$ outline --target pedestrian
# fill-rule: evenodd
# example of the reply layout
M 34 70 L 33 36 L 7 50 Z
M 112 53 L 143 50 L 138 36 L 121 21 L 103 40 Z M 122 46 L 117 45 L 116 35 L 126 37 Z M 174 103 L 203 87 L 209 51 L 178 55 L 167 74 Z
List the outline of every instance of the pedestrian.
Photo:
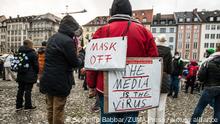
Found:
M 183 66 L 183 61 L 182 61 L 180 56 L 178 52 L 175 52 L 175 54 L 172 62 L 174 70 L 173 68 L 173 70 L 171 74 L 171 80 L 170 91 L 168 95 L 169 96 L 173 96 L 173 98 L 177 98 L 178 97 L 179 87 L 179 82 L 182 74 Z M 174 92 L 174 96 L 173 94 Z
M 3 75 L 3 68 L 4 70 L 3 66 L 4 64 L 3 60 L 0 59 L 0 78 L 1 78 L 5 77 Z
M 201 120 L 201 116 L 203 112 L 207 105 L 213 102 L 214 99 L 214 115 L 213 120 L 214 120 L 213 124 L 219 124 L 220 122 L 220 103 L 219 105 L 220 99 L 220 58 L 220 46 L 217 46 L 217 48 L 216 53 L 213 53 L 207 61 L 202 64 L 198 74 L 198 80 L 202 82 L 204 82 L 204 89 L 200 98 L 195 109 L 191 118 L 191 124 L 196 124 Z
M 155 124 L 157 121 L 157 124 L 164 124 L 165 122 L 165 111 L 167 95 L 169 91 L 170 84 L 171 82 L 170 77 L 172 70 L 172 57 L 171 50 L 168 45 L 166 38 L 166 35 L 162 34 L 156 40 L 157 47 L 158 49 L 159 57 L 162 57 L 163 59 L 163 76 L 161 86 L 161 90 L 159 106 L 158 108 L 155 108 L 148 110 L 148 124 Z
M 83 53 L 79 53 L 77 57 L 77 44 L 78 42 L 76 37 L 79 37 L 82 33 L 80 26 L 72 16 L 68 15 L 66 15 L 61 21 L 58 32 L 51 37 L 49 39 L 47 43 L 47 47 L 45 55 L 45 64 L 43 73 L 40 82 L 40 91 L 46 95 L 47 112 L 47 116 L 49 124 L 64 124 L 64 108 L 66 103 L 67 97 L 68 96 L 69 96 L 71 90 L 74 83 L 73 72 L 73 68 L 77 68 L 78 67 L 82 64 L 84 59 L 84 55 Z
M 156 44 L 155 45 L 154 39 L 151 32 L 146 29 L 141 23 L 139 23 L 131 18 L 132 14 L 132 8 L 130 3 L 129 0 L 114 0 L 112 6 L 110 10 L 110 15 L 111 17 L 107 25 L 105 25 L 101 27 L 94 33 L 93 38 L 93 39 L 109 37 L 112 37 L 127 36 L 128 41 L 127 44 L 127 57 L 157 57 L 158 55 Z M 101 115 L 100 123 L 102 124 L 106 123 L 108 124 L 112 122 L 106 122 L 105 119 L 115 119 L 114 123 L 119 123 L 119 121 L 123 119 L 123 123 L 127 124 L 129 120 L 133 120 L 132 124 L 136 124 L 137 123 L 138 111 L 131 112 L 113 113 L 104 113 L 104 103 L 103 88 L 104 84 L 103 75 L 103 71 L 87 71 L 87 82 L 89 87 L 92 88 L 96 88 L 97 91 L 99 96 L 100 101 Z
M 23 109 L 23 95 L 25 98 L 24 110 L 37 109 L 35 108 L 37 107 L 32 105 L 31 94 L 34 83 L 36 83 L 37 79 L 38 69 L 38 61 L 37 54 L 34 50 L 32 41 L 28 40 L 24 40 L 23 44 L 24 45 L 19 48 L 18 53 L 21 56 L 17 57 L 22 60 L 26 60 L 23 62 L 19 62 L 20 65 L 26 67 L 19 67 L 17 71 L 17 77 L 18 87 L 16 103 L 16 110 L 18 111 L 22 109 Z M 17 68 L 17 65 L 16 66 Z
M 188 93 L 188 88 L 191 87 L 191 92 L 189 93 L 193 94 L 193 92 L 195 85 L 197 72 L 199 68 L 198 63 L 197 62 L 192 60 L 188 66 L 188 72 L 189 72 L 186 77 L 185 94 L 186 93 Z
M 13 54 L 8 54 L 10 55 L 7 55 L 4 61 L 4 75 L 5 73 L 4 78 L 6 81 L 9 81 L 13 80 L 15 76 L 14 75 L 12 71 L 11 70 L 11 61 L 12 61 L 14 57 Z
M 44 42 L 43 40 L 42 45 L 38 50 L 38 56 L 39 70 L 38 79 L 40 79 L 42 75 L 45 63 L 45 54 L 47 42 L 45 40 Z

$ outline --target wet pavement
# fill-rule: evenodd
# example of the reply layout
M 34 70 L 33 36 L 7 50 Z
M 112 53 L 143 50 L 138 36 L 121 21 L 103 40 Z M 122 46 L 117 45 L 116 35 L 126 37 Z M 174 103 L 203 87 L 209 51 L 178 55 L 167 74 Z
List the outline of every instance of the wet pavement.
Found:
M 23 111 L 15 112 L 15 104 L 17 88 L 17 83 L 14 81 L 0 81 L 0 124 L 47 124 L 47 117 L 45 101 L 45 96 L 39 92 L 39 88 L 35 85 L 32 92 L 32 97 L 33 105 L 37 106 L 37 109 L 33 111 Z M 99 123 L 99 113 L 91 113 L 90 108 L 94 103 L 96 98 L 88 99 L 88 91 L 84 91 L 82 87 L 82 80 L 78 80 L 75 75 L 76 82 L 76 86 L 73 87 L 70 95 L 68 98 L 67 103 L 65 109 L 65 124 L 92 124 Z M 181 91 L 178 98 L 174 99 L 169 97 L 167 100 L 166 111 L 166 123 L 170 124 L 171 123 L 175 124 L 179 123 L 183 123 L 190 118 L 200 96 L 196 93 L 197 94 L 186 94 Z M 139 115 L 139 124 L 147 124 L 147 111 L 141 111 Z M 208 106 L 205 111 L 204 118 L 208 118 L 212 116 L 213 110 Z

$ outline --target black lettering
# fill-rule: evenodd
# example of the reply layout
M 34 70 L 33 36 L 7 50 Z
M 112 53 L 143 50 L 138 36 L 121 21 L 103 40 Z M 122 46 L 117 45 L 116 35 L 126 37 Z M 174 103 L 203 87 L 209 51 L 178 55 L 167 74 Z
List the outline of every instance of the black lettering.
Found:
M 113 106 L 115 110 L 117 110 L 121 102 L 120 100 L 117 104 L 117 107 L 114 101 L 113 102 Z
M 132 82 L 131 90 L 132 89 L 134 89 L 136 87 L 137 83 L 137 79 L 134 78 Z
M 136 73 L 136 75 L 143 75 L 144 74 L 143 69 L 144 65 L 140 65 Z
M 127 106 L 126 107 L 128 108 L 132 108 L 131 103 L 131 101 L 133 100 L 129 99 L 127 101 Z M 128 106 L 129 106 L 130 107 L 128 107 Z
M 122 79 L 116 79 L 116 81 L 113 87 L 114 88 L 119 89 L 120 88 L 121 90 L 122 86 Z
M 129 81 L 132 79 L 126 79 L 123 86 L 123 89 L 129 88 Z
M 145 107 L 146 105 L 146 103 L 147 99 L 143 99 L 145 100 L 142 100 L 142 106 L 140 107 Z
M 134 100 L 134 108 L 139 108 L 140 106 L 140 102 L 142 101 L 138 100 Z
M 130 76 L 135 76 L 135 72 L 136 72 L 137 65 L 131 65 L 130 74 Z
M 141 87 L 141 88 L 146 87 L 147 89 L 148 85 L 149 78 L 146 78 L 146 79 Z

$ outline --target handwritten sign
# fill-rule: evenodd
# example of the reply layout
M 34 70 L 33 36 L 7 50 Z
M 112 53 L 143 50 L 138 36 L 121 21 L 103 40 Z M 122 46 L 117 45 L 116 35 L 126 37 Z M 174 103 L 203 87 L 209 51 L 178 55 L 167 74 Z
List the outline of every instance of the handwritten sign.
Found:
M 105 73 L 105 78 L 104 99 L 105 99 L 104 106 L 104 111 L 108 113 L 126 112 L 131 111 L 138 111 L 156 107 L 159 105 L 160 88 L 161 84 L 162 68 L 162 59 L 160 58 L 128 58 L 126 68 L 122 71 L 110 71 Z
M 85 68 L 91 70 L 102 70 L 117 69 L 121 69 L 125 68 L 126 62 L 127 43 L 127 37 L 124 37 L 124 39 L 121 37 L 114 37 L 112 38 L 107 38 L 95 39 L 91 40 L 88 44 L 86 48 L 85 64 Z

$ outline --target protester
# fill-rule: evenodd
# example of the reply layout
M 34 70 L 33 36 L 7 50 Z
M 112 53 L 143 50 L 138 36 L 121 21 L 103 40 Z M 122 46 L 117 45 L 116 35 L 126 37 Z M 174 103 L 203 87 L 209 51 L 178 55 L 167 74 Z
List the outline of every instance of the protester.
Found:
M 49 39 L 47 43 L 47 47 L 45 55 L 45 64 L 43 73 L 40 82 L 40 90 L 41 92 L 46 94 L 46 101 L 48 114 L 48 118 L 49 124 L 64 124 L 64 108 L 66 103 L 67 97 L 70 93 L 72 86 L 74 82 L 73 77 L 73 68 L 79 67 L 83 62 L 84 58 L 84 54 L 83 53 L 79 53 L 78 57 L 77 54 L 77 42 L 78 42 L 76 37 L 80 36 L 82 33 L 82 31 L 79 25 L 73 17 L 69 15 L 66 15 L 61 21 L 59 29 L 57 33 L 51 37 Z
M 202 94 L 194 111 L 191 120 L 191 124 L 197 124 L 206 106 L 214 101 L 214 118 L 213 118 L 215 122 L 212 124 L 219 124 L 220 122 L 220 103 L 219 105 L 220 99 L 220 59 L 220 46 L 217 46 L 217 52 L 213 54 L 208 58 L 206 62 L 204 62 L 199 71 L 198 76 L 199 81 L 204 82 L 204 86 L 205 86 Z
M 189 93 L 193 94 L 194 87 L 195 85 L 196 77 L 198 69 L 199 69 L 198 64 L 196 61 L 191 61 L 189 66 L 188 67 L 188 72 L 189 72 L 187 76 L 186 77 L 186 81 L 187 79 L 185 89 L 185 93 L 188 93 L 188 88 L 191 87 L 191 92 Z
M 155 124 L 157 121 L 157 124 L 164 124 L 165 122 L 165 111 L 167 95 L 169 91 L 170 83 L 171 82 L 170 77 L 172 70 L 172 57 L 171 50 L 168 45 L 165 35 L 160 35 L 156 40 L 156 42 L 159 54 L 160 55 L 158 56 L 163 58 L 163 74 L 160 98 L 159 107 L 157 108 L 152 109 L 148 110 L 148 124 Z
M 43 41 L 42 44 L 42 48 L 41 46 L 38 50 L 38 56 L 39 70 L 38 79 L 40 79 L 43 72 L 44 67 L 45 63 L 45 57 L 46 45 L 47 45 L 46 41 Z
M 127 36 L 128 40 L 127 51 L 127 57 L 157 57 L 158 55 L 157 49 L 152 35 L 145 27 L 131 18 L 132 14 L 132 8 L 130 3 L 129 0 L 114 0 L 111 8 L 110 13 L 111 17 L 109 21 L 109 24 L 103 26 L 97 30 L 93 36 L 93 39 L 108 37 L 112 37 Z M 103 78 L 103 72 L 101 71 L 87 71 L 87 82 L 89 87 L 92 88 L 96 88 L 97 91 L 99 95 L 101 112 L 101 116 L 100 123 L 110 123 L 112 122 L 104 122 L 104 118 L 110 119 L 111 118 L 115 119 L 114 123 L 119 123 L 117 122 L 123 119 L 123 123 L 128 123 L 129 119 L 133 120 L 133 124 L 137 123 L 137 121 L 138 111 L 133 112 L 111 113 L 104 113 L 104 106 L 103 85 L 104 87 Z
M 183 62 L 180 57 L 178 52 L 176 52 L 174 56 L 173 63 L 172 61 L 173 65 L 173 69 L 174 68 L 172 73 L 171 74 L 171 80 L 170 91 L 168 95 L 169 96 L 173 96 L 173 98 L 177 98 L 178 97 L 179 87 L 179 81 L 181 77 L 183 68 Z M 173 94 L 174 91 L 174 96 Z
M 3 76 L 3 72 L 4 66 L 3 68 L 4 63 L 3 60 L 0 59 L 0 78 L 1 78 L 5 77 Z
M 7 55 L 4 61 L 4 75 L 5 73 L 4 78 L 6 81 L 10 81 L 13 80 L 15 76 L 14 75 L 12 71 L 11 70 L 11 59 L 12 61 L 14 56 L 12 54 L 8 54 L 10 55 Z
M 26 40 L 22 43 L 25 44 L 19 48 L 18 53 L 19 54 L 26 58 L 22 58 L 24 61 L 24 59 L 26 60 L 25 68 L 18 68 L 17 73 L 17 80 L 16 80 L 18 83 L 18 89 L 16 103 L 16 109 L 17 111 L 23 109 L 23 96 L 25 96 L 25 101 L 24 108 L 25 110 L 34 109 L 36 108 L 36 106 L 32 106 L 31 95 L 33 84 L 36 83 L 37 79 L 38 69 L 38 60 L 37 55 L 33 48 L 33 44 L 30 40 Z M 21 65 L 23 64 L 21 63 L 20 63 Z M 26 66 L 27 65 L 29 66 Z

